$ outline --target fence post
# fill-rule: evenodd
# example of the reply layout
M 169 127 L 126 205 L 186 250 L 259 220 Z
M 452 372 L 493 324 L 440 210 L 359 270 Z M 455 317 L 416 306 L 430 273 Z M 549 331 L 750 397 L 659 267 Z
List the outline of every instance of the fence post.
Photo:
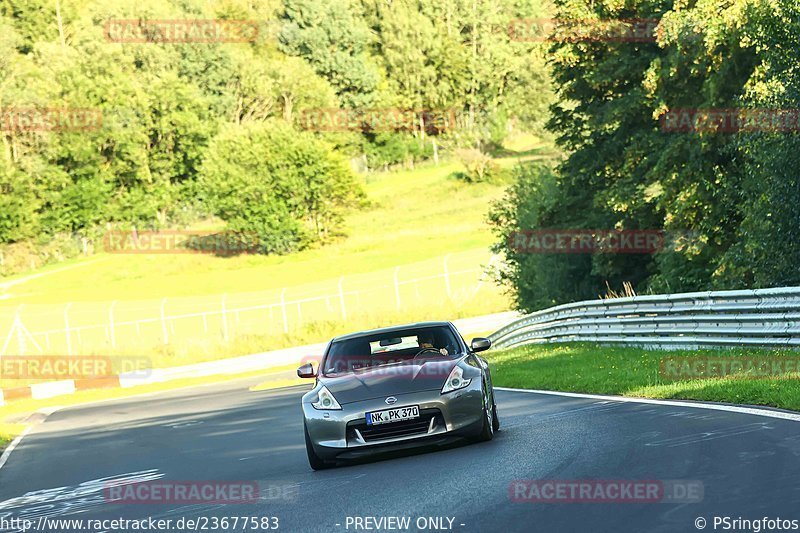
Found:
M 286 288 L 283 288 L 280 295 L 281 308 L 283 321 L 283 327 L 284 333 L 288 333 L 288 323 L 285 298 Z
M 396 306 L 397 310 L 401 310 L 401 303 L 398 274 L 400 268 L 399 266 L 394 269 L 394 285 L 396 302 Z
M 27 344 L 26 337 L 36 348 L 42 354 L 42 349 L 28 329 L 23 324 L 21 320 L 21 312 L 23 305 L 19 305 L 16 311 L 14 320 L 4 343 L 0 349 L 0 356 L 7 353 L 7 349 L 15 333 L 17 338 L 18 352 L 21 356 L 27 354 Z
M 489 259 L 487 265 L 482 269 L 476 286 L 471 295 L 474 296 L 479 292 L 484 281 L 484 278 L 488 276 L 491 268 L 496 258 L 496 254 L 492 254 Z
M 347 321 L 347 314 L 345 301 L 343 288 L 343 284 L 344 276 L 339 277 L 338 287 L 340 302 L 340 304 L 343 321 Z
M 67 353 L 70 357 L 72 354 L 72 348 L 71 335 L 70 330 L 69 317 L 68 313 L 72 303 L 67 303 L 64 310 L 64 315 L 65 329 L 67 348 Z
M 109 320 L 110 336 L 111 344 L 112 348 L 116 348 L 115 324 L 114 313 L 114 308 L 117 301 L 112 301 L 109 308 Z
M 450 282 L 448 264 L 448 260 L 451 254 L 446 254 L 443 260 L 444 276 L 446 288 L 446 293 L 449 300 L 451 297 L 451 289 Z
M 227 317 L 226 302 L 227 294 L 223 294 L 221 301 L 222 324 L 223 326 L 223 338 L 226 343 L 229 341 L 229 335 Z
M 168 344 L 169 340 L 167 328 L 166 321 L 165 307 L 167 302 L 167 298 L 163 298 L 161 303 L 160 312 L 162 328 L 163 339 L 164 345 Z

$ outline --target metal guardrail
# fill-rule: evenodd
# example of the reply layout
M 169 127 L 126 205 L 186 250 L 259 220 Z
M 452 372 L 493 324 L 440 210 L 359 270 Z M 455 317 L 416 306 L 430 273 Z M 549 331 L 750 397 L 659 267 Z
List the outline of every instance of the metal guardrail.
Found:
M 495 347 L 504 348 L 533 343 L 586 342 L 643 345 L 663 348 L 713 346 L 753 346 L 800 347 L 800 287 L 653 295 L 587 301 L 565 304 L 532 313 L 513 321 L 490 336 Z

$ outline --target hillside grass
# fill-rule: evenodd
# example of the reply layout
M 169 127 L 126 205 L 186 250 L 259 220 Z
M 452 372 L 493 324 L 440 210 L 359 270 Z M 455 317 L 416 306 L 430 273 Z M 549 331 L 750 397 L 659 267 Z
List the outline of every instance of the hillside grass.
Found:
M 444 159 L 438 166 L 429 161 L 412 170 L 362 175 L 369 207 L 351 212 L 345 221 L 345 235 L 328 244 L 285 256 L 244 255 L 230 258 L 203 254 L 180 255 L 143 254 L 129 255 L 103 253 L 51 266 L 0 281 L 0 343 L 6 336 L 19 309 L 25 327 L 34 334 L 44 353 L 54 355 L 70 353 L 150 357 L 153 368 L 183 365 L 322 341 L 346 332 L 418 320 L 463 318 L 508 310 L 511 302 L 503 289 L 487 278 L 476 292 L 477 273 L 486 267 L 495 237 L 485 220 L 491 203 L 502 198 L 511 173 L 493 182 L 468 184 L 454 176 L 464 168 L 457 161 Z M 535 160 L 554 157 L 552 145 L 530 134 L 515 136 L 495 161 L 505 169 Z M 228 318 L 229 340 L 223 340 L 223 322 L 218 313 L 223 304 L 232 310 L 280 303 L 283 289 L 286 302 L 322 296 L 324 300 L 286 306 L 289 331 L 284 331 L 281 307 L 234 313 Z M 164 344 L 160 312 L 163 302 L 166 317 L 201 312 L 218 314 L 170 321 L 168 342 Z M 337 287 L 342 276 L 344 289 L 359 293 L 348 297 L 346 317 L 341 311 Z M 107 326 L 112 309 L 116 323 L 116 347 L 112 347 Z M 400 288 L 402 305 L 397 306 L 393 283 L 394 275 L 406 284 Z M 10 388 L 36 381 L 3 380 L 0 375 L 0 386 Z M 446 260 L 452 273 L 448 295 L 442 274 Z M 220 228 L 207 221 L 190 229 L 212 231 Z M 67 311 L 73 332 L 70 339 L 64 332 Z M 10 345 L 14 349 L 18 342 L 16 332 Z M 27 340 L 28 353 L 37 353 Z
M 448 254 L 488 249 L 494 239 L 485 219 L 490 203 L 502 197 L 506 183 L 488 183 L 466 184 L 451 176 L 462 167 L 456 162 L 445 162 L 437 166 L 429 162 L 413 170 L 369 175 L 364 185 L 370 204 L 369 208 L 351 213 L 345 220 L 345 235 L 332 243 L 285 256 L 242 255 L 233 257 L 220 257 L 208 254 L 99 254 L 42 269 L 34 274 L 47 273 L 10 288 L 2 305 L 91 301 L 134 300 L 262 291 L 300 285 L 422 262 Z M 513 156 L 499 160 L 504 167 L 518 163 Z M 190 228 L 209 231 L 220 228 L 201 224 Z M 3 279 L 4 282 L 32 275 L 28 274 Z
M 486 358 L 491 362 L 494 385 L 504 387 L 615 395 L 648 398 L 697 400 L 767 406 L 800 411 L 800 374 L 792 372 L 766 378 L 755 378 L 741 375 L 718 378 L 676 380 L 663 376 L 660 370 L 661 360 L 668 358 L 797 358 L 799 352 L 779 349 L 737 348 L 695 350 L 646 350 L 634 347 L 605 346 L 581 343 L 557 345 L 529 345 L 512 349 L 487 352 Z

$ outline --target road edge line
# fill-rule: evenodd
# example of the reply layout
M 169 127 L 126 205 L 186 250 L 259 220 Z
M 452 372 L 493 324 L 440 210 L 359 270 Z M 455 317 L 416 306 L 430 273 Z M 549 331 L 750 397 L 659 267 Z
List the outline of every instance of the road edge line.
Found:
M 732 412 L 795 421 L 800 423 L 800 413 L 795 413 L 777 410 L 738 405 L 730 405 L 697 401 L 686 401 L 663 399 L 639 398 L 622 396 L 554 391 L 500 387 L 493 387 L 497 390 L 511 392 L 519 392 L 601 400 L 648 404 L 664 406 L 685 407 Z
M 25 436 L 34 428 L 36 424 L 31 424 L 24 429 L 18 436 L 14 438 L 11 442 L 5 449 L 0 457 L 0 471 L 5 466 L 11 454 L 14 450 L 20 443 Z
M 43 414 L 43 418 L 37 422 L 28 424 L 24 430 L 16 437 L 8 445 L 0 456 L 0 470 L 6 464 L 12 452 L 20 443 L 25 436 L 38 425 L 44 423 L 49 416 L 64 408 L 60 406 L 54 407 L 45 407 L 38 410 L 33 414 Z

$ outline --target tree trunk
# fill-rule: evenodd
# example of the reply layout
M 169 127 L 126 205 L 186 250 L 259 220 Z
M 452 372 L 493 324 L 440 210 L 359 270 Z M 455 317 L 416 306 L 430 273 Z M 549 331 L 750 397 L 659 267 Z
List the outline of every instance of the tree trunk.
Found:
M 284 103 L 283 110 L 283 119 L 291 124 L 293 112 L 293 101 L 290 95 L 285 95 L 285 93 L 282 97 Z
M 58 30 L 62 48 L 66 46 L 62 20 L 60 9 L 60 0 L 55 0 Z
M 10 144 L 9 144 L 7 136 L 3 134 L 2 137 L 3 141 L 5 160 L 6 158 L 7 163 L 11 164 L 12 162 L 12 156 Z

